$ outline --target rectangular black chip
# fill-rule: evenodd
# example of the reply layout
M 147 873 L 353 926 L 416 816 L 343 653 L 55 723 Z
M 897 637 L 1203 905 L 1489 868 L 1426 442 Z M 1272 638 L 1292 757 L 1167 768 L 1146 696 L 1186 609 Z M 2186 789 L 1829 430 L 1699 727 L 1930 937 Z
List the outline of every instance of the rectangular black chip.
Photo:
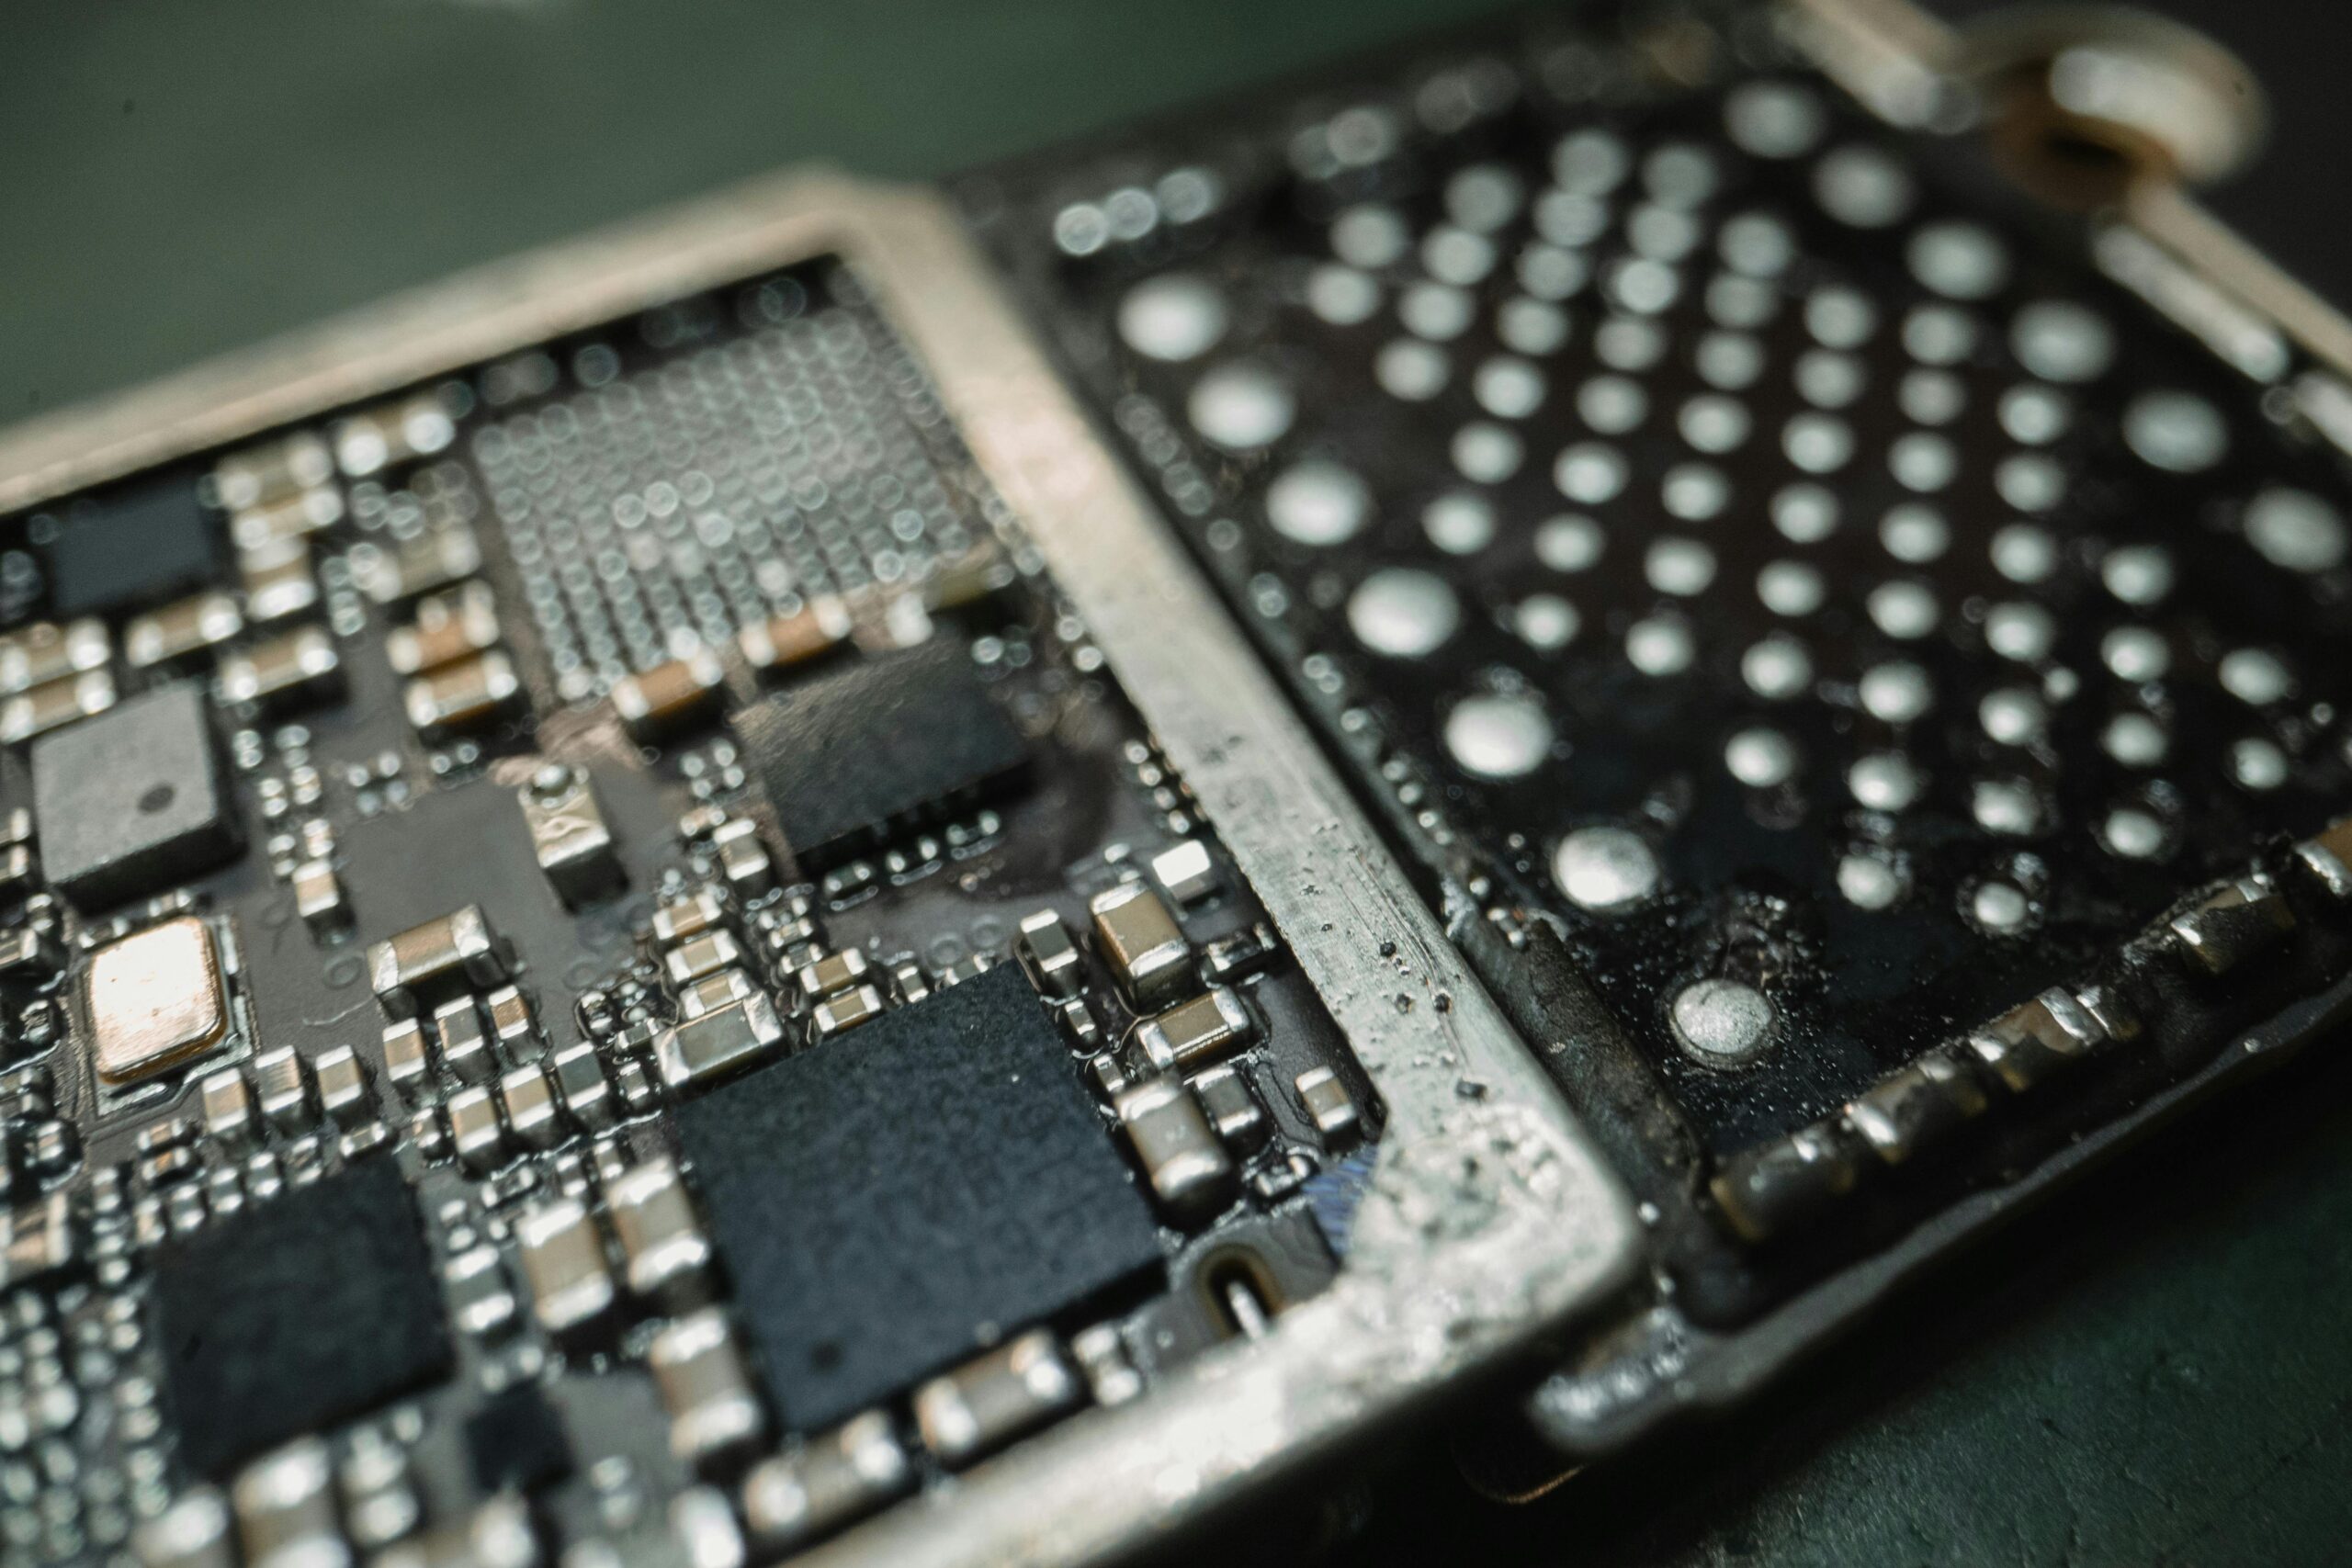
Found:
M 360 1416 L 447 1376 L 454 1361 L 442 1300 L 412 1195 L 391 1159 L 376 1158 L 253 1204 L 245 1213 L 165 1243 L 153 1256 L 151 1311 L 164 1395 L 186 1469 L 197 1476 L 220 1479 L 253 1457 L 299 1437 Z
M 1155 1221 L 1073 1073 L 1065 1049 L 1020 968 L 1004 964 L 685 1105 L 678 1115 L 680 1137 L 781 1417 L 804 1430 L 823 1427 L 881 1401 L 1010 1334 L 1160 1264 Z
M 1024 739 L 980 682 L 965 648 L 943 637 L 912 649 L 864 659 L 786 690 L 738 716 L 734 726 L 790 848 L 803 865 L 815 871 L 837 863 L 902 826 L 938 816 L 1022 768 L 1028 757 Z

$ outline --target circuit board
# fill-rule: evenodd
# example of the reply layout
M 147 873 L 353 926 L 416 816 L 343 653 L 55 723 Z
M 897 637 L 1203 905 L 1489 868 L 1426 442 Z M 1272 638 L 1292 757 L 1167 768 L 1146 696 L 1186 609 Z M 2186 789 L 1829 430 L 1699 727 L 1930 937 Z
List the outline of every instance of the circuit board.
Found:
M 1671 1303 L 1546 1390 L 1556 1440 L 1598 1449 L 1685 1397 L 1699 1352 L 1973 1193 L 2001 1187 L 2197 1076 L 2290 1005 L 2320 1017 L 2346 973 L 2347 483 L 2334 378 L 2248 314 L 2215 310 L 2137 233 L 2037 206 L 2000 176 L 1964 111 L 1937 130 L 1886 123 L 1815 70 L 1770 11 L 1691 5 L 1544 15 L 967 179 L 957 194 L 1118 440 L 1504 1002 L 1652 1205 Z
M 1342 1258 L 1384 1105 L 1218 837 L 852 267 L 820 256 L 22 512 L 6 532 L 6 1062 L 3 1543 L 10 1562 L 262 1562 L 296 1551 L 492 1562 L 597 1543 L 642 1562 L 723 1533 L 769 1557 L 815 1542 L 1084 1407 L 1118 1405 L 1324 1291 Z
M 1905 1274 L 2225 1078 L 2266 1066 L 2352 1006 L 2352 750 L 2340 685 L 2352 643 L 2352 387 L 2301 339 L 2123 216 L 2053 210 L 1989 158 L 1973 92 L 1760 7 L 1692 0 L 1516 17 L 918 193 L 809 175 L 755 185 L 0 443 L 0 1557 L 45 1564 L 1087 1562 L 1157 1543 L 1453 1389 L 1555 1364 L 1527 1409 L 1545 1441 L 1581 1458 L 1756 1386 Z

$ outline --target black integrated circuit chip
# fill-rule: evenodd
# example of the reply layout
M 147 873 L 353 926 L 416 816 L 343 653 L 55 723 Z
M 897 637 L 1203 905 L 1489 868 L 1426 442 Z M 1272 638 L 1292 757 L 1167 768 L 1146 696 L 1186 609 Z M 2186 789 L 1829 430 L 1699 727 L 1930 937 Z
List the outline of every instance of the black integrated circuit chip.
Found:
M 192 479 L 175 477 L 144 482 L 105 498 L 94 512 L 70 520 L 49 548 L 53 609 L 60 617 L 114 614 L 173 599 L 221 581 L 228 572 L 221 534 L 205 510 Z
M 218 1478 L 257 1453 L 334 1423 L 350 1419 L 446 1377 L 454 1361 L 442 1301 L 412 1197 L 395 1164 L 378 1157 L 256 1204 L 246 1213 L 165 1244 L 154 1257 L 151 1310 L 164 1392 L 187 1472 Z
M 1069 1069 L 1068 1055 L 1017 965 L 996 968 L 683 1107 L 678 1127 L 775 1404 L 794 1427 L 820 1428 L 886 1399 L 997 1339 L 1161 1264 L 1154 1219 Z
M 156 892 L 233 856 L 243 837 L 228 792 L 201 686 L 190 682 L 165 685 L 123 703 L 102 715 L 40 739 L 31 749 L 34 803 L 44 865 L 51 885 L 85 911 L 105 907 L 138 895 Z
M 943 637 L 920 648 L 862 660 L 786 691 L 738 716 L 735 728 L 789 846 L 804 866 L 816 870 L 838 863 L 902 825 L 939 815 L 1020 771 L 1027 761 L 1027 743 L 980 682 L 965 649 Z
M 570 1473 L 573 1456 L 560 1414 L 536 1385 L 513 1386 L 492 1398 L 467 1420 L 464 1435 L 469 1464 L 476 1483 L 485 1493 L 505 1490 L 530 1491 Z

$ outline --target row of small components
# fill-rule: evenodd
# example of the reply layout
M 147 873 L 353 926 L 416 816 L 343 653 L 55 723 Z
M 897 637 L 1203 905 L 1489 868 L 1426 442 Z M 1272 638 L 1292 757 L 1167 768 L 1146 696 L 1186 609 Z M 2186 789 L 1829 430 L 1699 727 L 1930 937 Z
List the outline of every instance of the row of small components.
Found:
M 514 1493 L 498 1494 L 427 1529 L 408 1457 L 398 1441 L 363 1433 L 338 1464 L 334 1446 L 321 1438 L 306 1438 L 251 1462 L 222 1489 L 193 1487 L 133 1533 L 130 1554 L 141 1568 L 291 1568 L 297 1564 L 346 1564 L 366 1551 L 371 1568 L 537 1568 L 556 1553 L 526 1501 Z M 730 1565 L 778 1556 L 821 1540 L 914 1489 L 921 1474 L 898 1425 L 888 1413 L 873 1410 L 786 1451 L 757 1460 L 734 1488 L 698 1483 L 673 1499 L 667 1521 L 679 1561 Z M 1081 1376 L 1049 1335 L 1028 1334 L 923 1388 L 915 1398 L 915 1435 L 947 1463 L 964 1464 L 1083 1401 Z M 1130 1396 L 1141 1382 L 1096 1386 L 1096 1398 Z
M 732 1473 L 772 1436 L 764 1405 L 726 1312 L 713 1304 L 712 1250 L 682 1177 L 663 1156 L 632 1166 L 605 1181 L 602 1213 L 577 1194 L 557 1198 L 524 1211 L 512 1225 L 537 1327 L 559 1342 L 577 1346 L 611 1341 L 629 1304 L 665 1317 L 646 1342 L 645 1359 L 670 1422 L 670 1447 L 679 1461 L 700 1473 Z M 922 1446 L 948 1467 L 960 1469 L 1091 1397 L 1113 1404 L 1139 1393 L 1142 1382 L 1112 1327 L 1105 1325 L 1076 1337 L 1068 1351 L 1049 1330 L 1032 1330 L 915 1389 L 910 1404 Z M 742 1472 L 741 1516 L 763 1551 L 789 1551 L 888 1501 L 914 1484 L 916 1471 L 889 1414 L 876 1409 L 786 1452 L 762 1457 Z
M 1117 1117 L 1164 1216 L 1180 1224 L 1197 1224 L 1222 1211 L 1238 1194 L 1241 1172 L 1236 1159 L 1254 1154 L 1267 1144 L 1272 1131 L 1248 1077 L 1228 1061 L 1254 1043 L 1257 1024 L 1234 987 L 1203 980 L 1201 964 L 1168 899 L 1185 907 L 1208 897 L 1218 886 L 1215 863 L 1204 842 L 1190 839 L 1153 857 L 1152 882 L 1126 881 L 1094 896 L 1088 906 L 1093 944 L 1136 1021 L 1123 1043 L 1102 1049 L 1101 1026 L 1085 999 L 1086 964 L 1078 942 L 1057 911 L 1044 909 L 1022 919 L 1015 950 L 1040 994 L 1059 1009 L 1069 1038 L 1088 1055 L 1089 1077 Z M 1329 1066 L 1318 1066 L 1298 1074 L 1293 1087 L 1304 1111 L 1329 1147 L 1355 1134 L 1362 1120 L 1345 1085 Z
M 664 987 L 675 1004 L 677 1018 L 657 1038 L 655 1052 L 662 1079 L 674 1090 L 735 1073 L 785 1046 L 788 1024 L 759 976 L 763 967 L 775 970 L 786 985 L 796 1011 L 806 1010 L 808 1032 L 815 1040 L 830 1039 L 881 1015 L 892 990 L 905 1002 L 928 996 L 931 981 L 919 965 L 908 963 L 887 974 L 857 948 L 827 952 L 810 913 L 796 907 L 762 910 L 751 922 L 759 938 L 749 951 L 731 927 L 729 908 L 715 888 L 703 887 L 665 904 L 655 915 L 650 930 Z
M 1709 1184 L 1717 1210 L 1740 1240 L 1758 1245 L 1797 1231 L 1860 1186 L 1871 1170 L 1902 1168 L 1952 1144 L 2004 1095 L 2023 1095 L 2075 1064 L 2138 1037 L 2152 1005 L 2162 1006 L 2125 964 L 2113 983 L 2049 989 L 1956 1041 L 1935 1048 L 1883 1078 L 1832 1116 L 1731 1158 Z M 2224 883 L 2125 944 L 2123 954 L 2172 971 L 2200 992 L 2220 987 L 2291 943 L 2305 914 L 2324 919 L 2352 910 L 2352 818 L 2346 818 L 2294 846 L 2279 874 L 2258 870 Z
M 395 1439 L 366 1433 L 339 1463 L 326 1439 L 303 1438 L 253 1461 L 236 1475 L 226 1494 L 212 1486 L 194 1487 L 132 1534 L 132 1556 L 141 1568 L 281 1568 L 348 1566 L 363 1550 L 372 1568 L 534 1568 L 545 1561 L 537 1524 L 522 1498 L 510 1493 L 492 1496 L 445 1525 L 420 1532 L 424 1511 L 407 1453 Z
M 351 580 L 367 599 L 388 612 L 410 608 L 386 637 L 387 661 L 405 682 L 401 702 L 412 726 L 431 743 L 473 730 L 512 715 L 524 689 L 514 659 L 503 646 L 494 596 L 479 576 L 483 552 L 469 523 L 443 520 L 387 540 L 363 539 L 346 556 Z M 215 490 L 232 509 L 246 496 L 269 497 L 302 486 L 299 493 L 270 503 L 271 527 L 251 529 L 269 548 L 307 547 L 307 535 L 339 522 L 345 513 L 333 475 L 361 479 L 447 450 L 456 434 L 447 395 L 430 391 L 345 419 L 331 427 L 326 439 L 308 431 L 225 459 L 214 474 Z

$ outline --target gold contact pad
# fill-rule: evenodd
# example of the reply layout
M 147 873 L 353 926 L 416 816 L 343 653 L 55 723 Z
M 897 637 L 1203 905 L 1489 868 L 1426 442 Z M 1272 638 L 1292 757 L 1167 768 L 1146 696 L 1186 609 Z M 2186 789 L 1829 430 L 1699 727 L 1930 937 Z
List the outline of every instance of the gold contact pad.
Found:
M 226 1032 L 226 1012 L 216 945 L 210 930 L 200 919 L 186 915 L 103 947 L 93 955 L 87 973 L 86 998 L 98 1075 L 108 1083 L 129 1083 L 154 1075 L 213 1046 Z

